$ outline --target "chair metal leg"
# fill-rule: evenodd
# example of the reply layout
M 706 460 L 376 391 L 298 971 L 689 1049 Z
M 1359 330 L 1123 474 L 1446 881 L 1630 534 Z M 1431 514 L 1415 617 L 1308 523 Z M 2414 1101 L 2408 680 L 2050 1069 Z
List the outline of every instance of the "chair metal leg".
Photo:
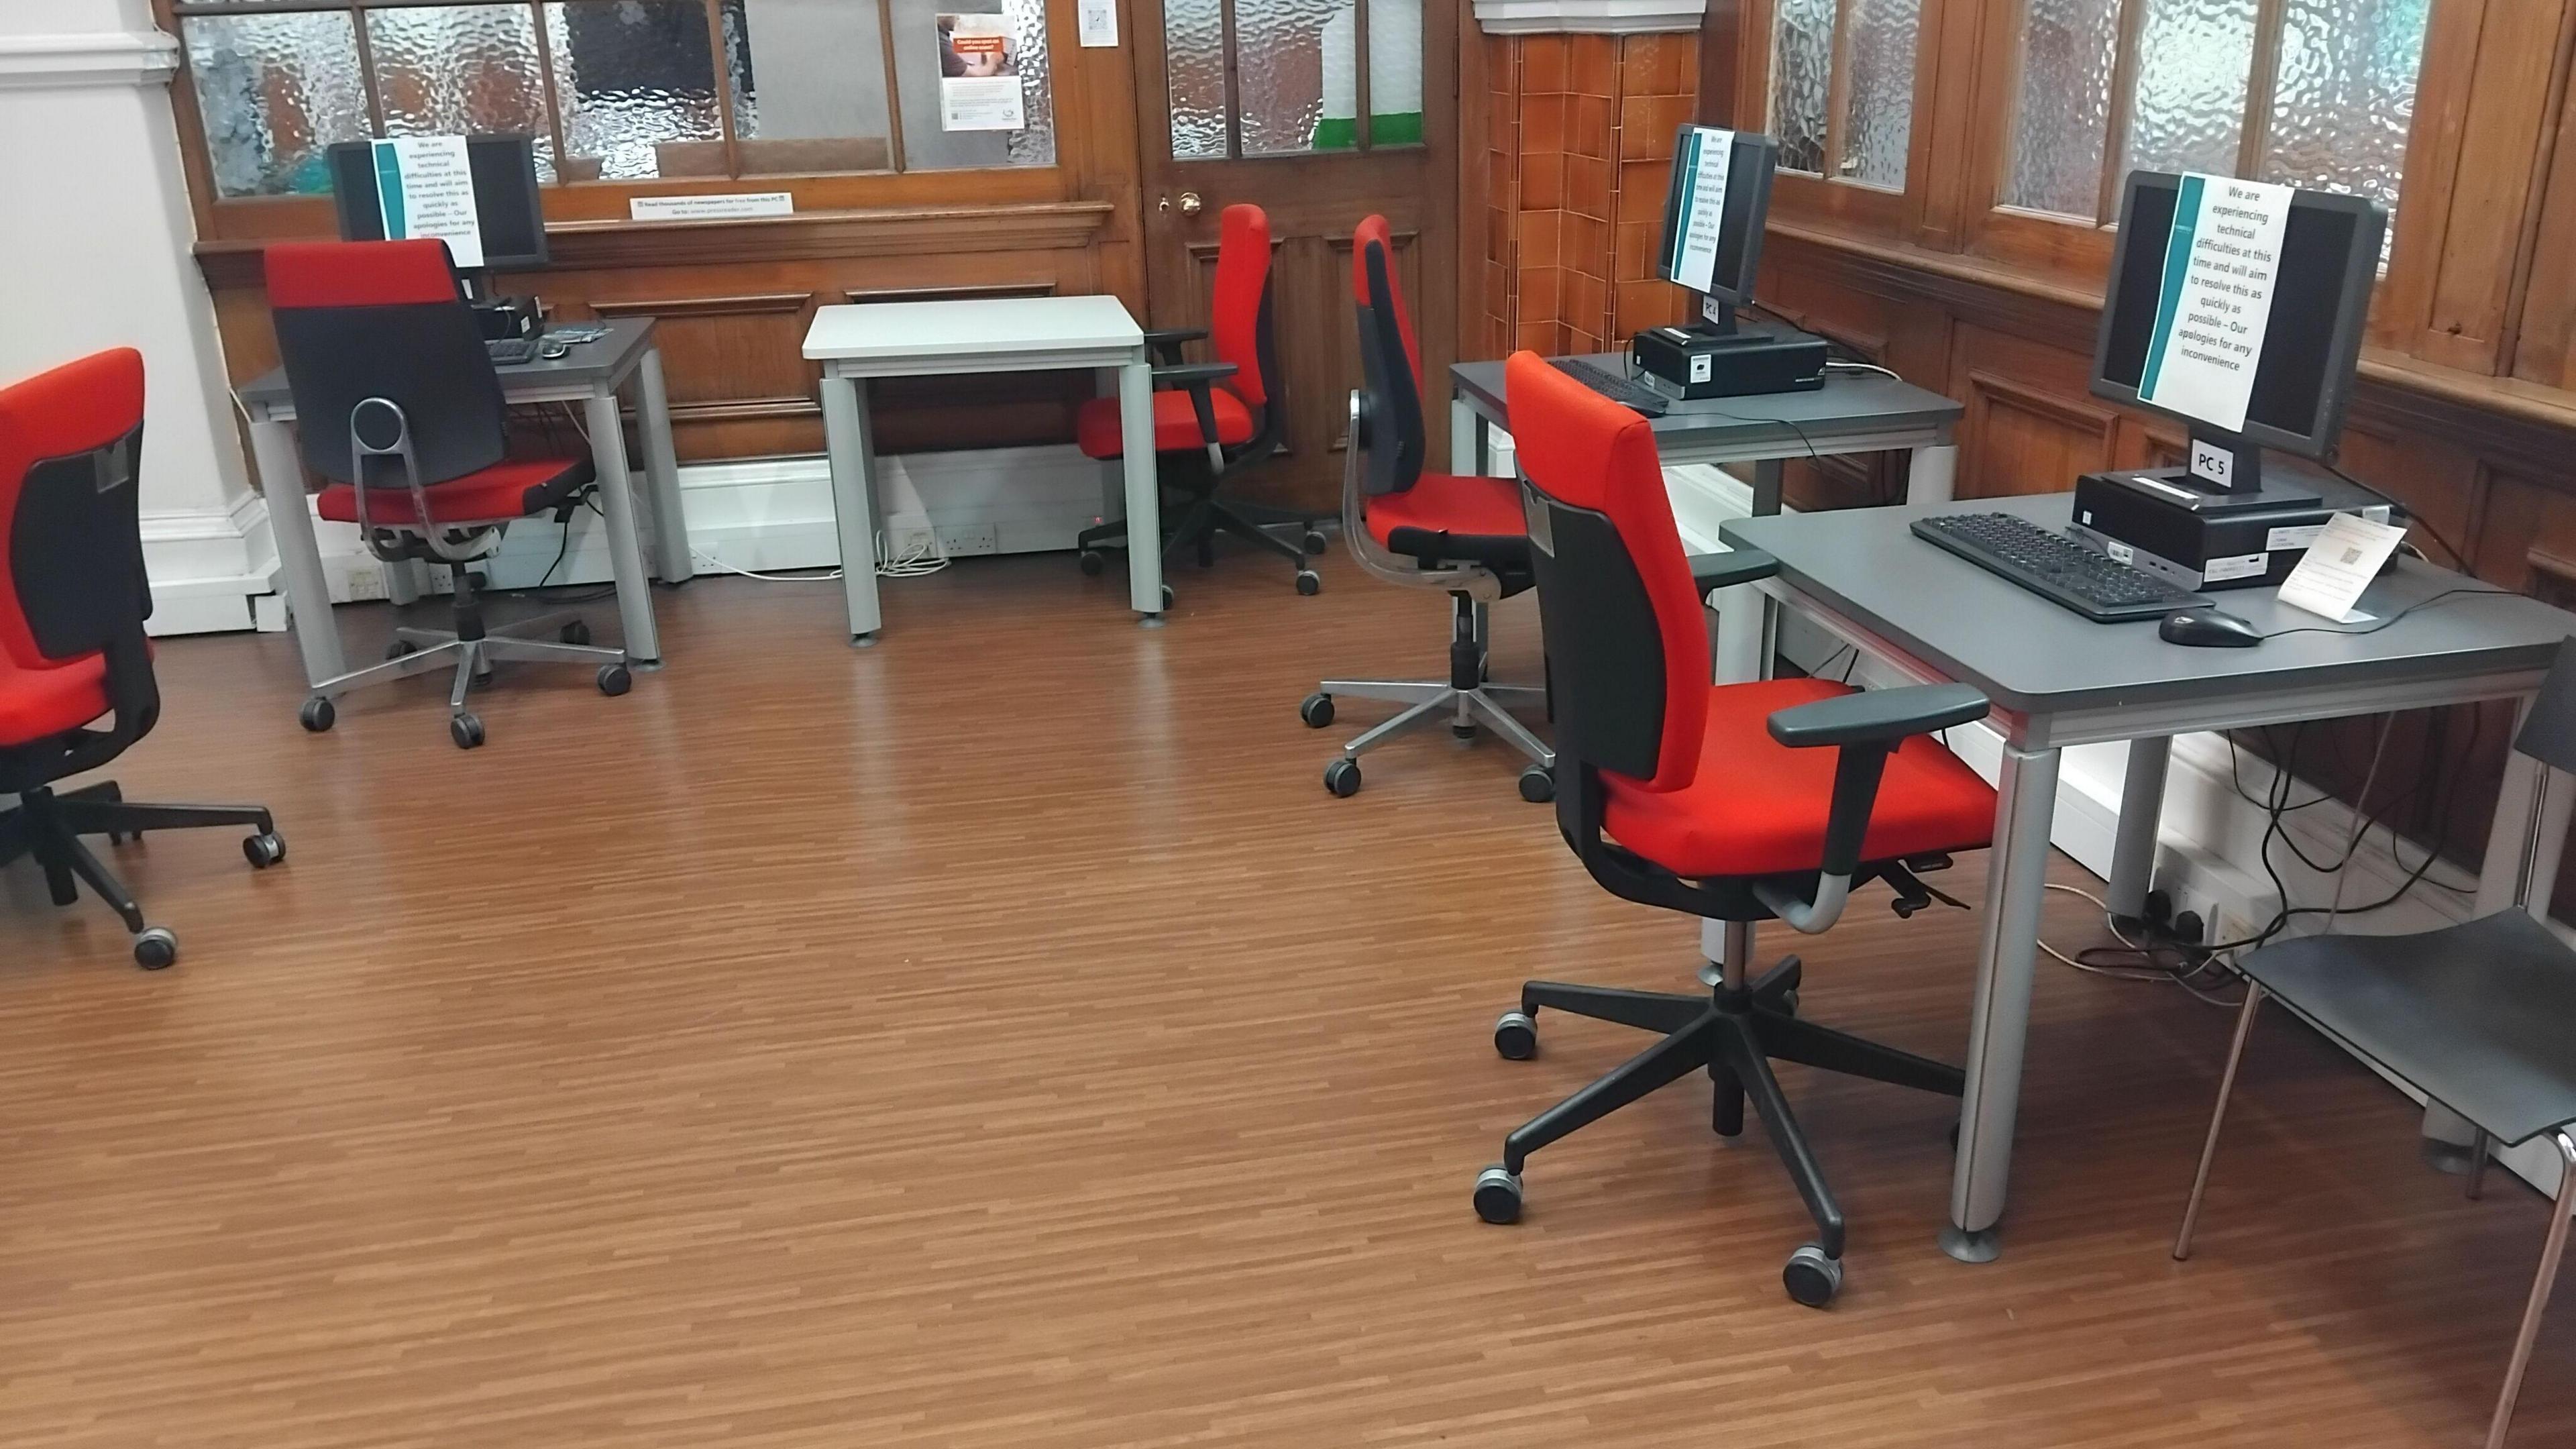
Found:
M 2576 1141 L 2563 1128 L 2551 1134 L 2562 1160 L 2562 1180 L 2552 1206 L 2552 1220 L 2545 1238 L 2541 1257 L 2487 1437 L 2485 1449 L 2503 1449 L 2520 1388 L 2559 1268 L 2570 1229 L 2571 1213 L 2576 1213 Z
M 1499 735 L 1539 765 L 1552 766 L 1554 759 L 1553 750 L 1487 694 L 1486 690 L 1479 688 L 1458 696 L 1473 716 L 1480 717 Z
M 1840 1259 L 1844 1249 L 1845 1225 L 1842 1213 L 1768 1063 L 1763 1046 L 1749 1020 L 1740 1016 L 1719 1019 L 1717 1044 L 1762 1121 L 1777 1155 L 1797 1186 L 1819 1230 L 1819 1244 L 1827 1258 Z
M 62 863 L 120 916 L 131 933 L 141 934 L 148 926 L 137 902 L 120 881 L 76 839 L 67 836 L 55 842 Z M 58 899 L 57 904 L 68 905 L 73 901 Z
M 460 657 L 452 682 L 450 702 L 451 714 L 463 713 L 469 693 L 478 676 L 489 672 L 480 641 L 469 641 L 461 646 Z
M 275 830 L 273 816 L 265 807 L 242 805 L 165 804 L 57 798 L 54 814 L 63 827 L 72 834 L 127 834 L 149 830 L 250 826 L 263 833 Z
M 1505 1139 L 1503 1166 L 1510 1174 L 1520 1174 L 1528 1154 L 1614 1112 L 1706 1065 L 1715 1046 L 1714 1011 L 1707 1011 L 1699 1021 L 1667 1037 L 1511 1132 Z
M 2265 994 L 2262 988 L 2248 978 L 2248 994 L 2239 1015 L 2213 1113 L 2183 1219 L 2171 1256 L 2178 1261 L 2187 1260 L 2226 1114 L 2252 1025 Z
M 1744 1118 L 1744 1089 L 1733 1068 L 1720 1059 L 1712 1061 L 1709 1069 L 1713 1087 L 1712 1114 L 1712 1129 L 1715 1135 L 1730 1142 L 1741 1137 Z
M 1341 752 L 1343 759 L 1353 759 L 1387 739 L 1440 718 L 1450 705 L 1450 694 L 1445 688 L 1439 697 L 1414 705 L 1371 728 L 1346 743 Z
M 1756 1002 L 1781 1010 L 1780 998 L 1799 989 L 1803 975 L 1803 960 L 1795 954 L 1785 957 L 1751 984 L 1748 990 Z
M 448 656 L 465 650 L 465 642 L 446 638 L 409 654 L 329 678 L 314 686 L 311 692 L 314 697 L 334 698 L 357 689 L 431 672 L 449 661 Z
M 1705 997 L 1620 989 L 1542 980 L 1525 982 L 1521 995 L 1521 1011 L 1532 1015 L 1543 1008 L 1666 1034 L 1681 1030 L 1708 1013 L 1710 1004 Z
M 1964 1093 L 1964 1073 L 1960 1068 L 1871 1041 L 1803 1019 L 1761 1012 L 1749 1018 L 1760 1044 L 1769 1056 L 1836 1073 L 1951 1096 Z
M 566 644 L 552 640 L 493 635 L 480 642 L 478 652 L 486 661 L 610 664 L 621 664 L 627 661 L 624 649 L 598 646 Z
M 1326 679 L 1319 683 L 1319 692 L 1337 697 L 1412 704 L 1441 699 L 1448 693 L 1448 686 L 1434 682 L 1422 682 Z

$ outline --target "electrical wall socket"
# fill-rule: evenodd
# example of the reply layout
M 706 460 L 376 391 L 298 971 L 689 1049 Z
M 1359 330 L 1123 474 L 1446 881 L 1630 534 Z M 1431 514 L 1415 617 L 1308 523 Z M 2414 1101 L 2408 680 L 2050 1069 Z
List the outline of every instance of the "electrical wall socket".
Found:
M 387 598 L 387 586 L 382 567 L 373 563 L 361 563 L 350 565 L 344 576 L 347 597 L 351 602 L 381 600 Z
M 2245 940 L 2271 922 L 2282 902 L 2267 880 L 2256 877 L 2194 846 L 2167 842 L 2158 849 L 2153 885 L 2170 896 L 2175 914 L 2195 913 L 2204 924 L 2202 942 Z
M 998 530 L 994 524 L 954 525 L 940 528 L 936 533 L 943 556 L 952 558 L 973 555 L 988 555 L 998 552 Z

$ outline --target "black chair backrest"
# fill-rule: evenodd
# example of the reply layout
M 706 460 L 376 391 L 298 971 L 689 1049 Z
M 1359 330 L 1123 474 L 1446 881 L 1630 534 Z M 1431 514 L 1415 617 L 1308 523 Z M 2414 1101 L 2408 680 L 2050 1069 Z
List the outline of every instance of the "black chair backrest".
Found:
M 382 398 L 401 407 L 422 484 L 434 484 L 474 473 L 502 461 L 506 444 L 506 408 L 497 375 L 442 241 L 293 243 L 267 249 L 267 285 L 278 341 L 295 404 L 303 459 L 311 471 L 334 482 L 408 486 L 393 470 L 371 470 L 363 481 L 355 465 L 352 432 L 359 403 Z M 377 418 L 366 423 L 370 443 L 390 444 Z
M 1389 254 L 1382 236 L 1370 236 L 1364 226 L 1357 244 L 1362 295 L 1357 299 L 1365 397 L 1362 492 L 1378 497 L 1410 490 L 1423 472 L 1427 441 L 1420 394 L 1406 341 L 1403 305 L 1392 275 Z
M 116 728 L 109 754 L 150 729 L 159 705 L 144 630 L 152 602 L 139 536 L 137 477 L 144 404 L 144 367 L 138 351 L 122 348 L 99 353 L 0 390 L 0 648 L 20 670 L 43 670 L 104 653 Z

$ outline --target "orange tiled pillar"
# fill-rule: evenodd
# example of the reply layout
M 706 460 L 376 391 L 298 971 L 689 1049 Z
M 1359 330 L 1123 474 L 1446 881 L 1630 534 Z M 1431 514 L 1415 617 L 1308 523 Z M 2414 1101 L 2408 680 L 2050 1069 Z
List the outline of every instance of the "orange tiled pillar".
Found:
M 1549 0 L 1484 0 L 1476 6 L 1486 60 L 1486 209 L 1482 219 L 1484 280 L 1480 315 L 1467 319 L 1464 341 L 1473 355 L 1497 356 L 1517 347 L 1562 354 L 1624 349 L 1628 336 L 1643 328 L 1683 320 L 1688 309 L 1682 291 L 1654 277 L 1653 256 L 1667 189 L 1674 131 L 1694 114 L 1698 86 L 1699 10 L 1651 0 L 1649 13 L 1583 17 L 1554 24 Z M 1607 24 L 1614 33 L 1575 27 Z

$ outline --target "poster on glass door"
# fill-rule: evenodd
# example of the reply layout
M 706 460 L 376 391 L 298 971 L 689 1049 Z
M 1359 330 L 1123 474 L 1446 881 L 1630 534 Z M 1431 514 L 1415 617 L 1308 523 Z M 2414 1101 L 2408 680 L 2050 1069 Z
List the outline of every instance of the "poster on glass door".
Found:
M 1001 14 L 941 14 L 937 16 L 943 129 L 950 131 L 1017 131 L 1026 125 L 1018 69 L 1017 37 L 1012 33 L 1010 18 Z

